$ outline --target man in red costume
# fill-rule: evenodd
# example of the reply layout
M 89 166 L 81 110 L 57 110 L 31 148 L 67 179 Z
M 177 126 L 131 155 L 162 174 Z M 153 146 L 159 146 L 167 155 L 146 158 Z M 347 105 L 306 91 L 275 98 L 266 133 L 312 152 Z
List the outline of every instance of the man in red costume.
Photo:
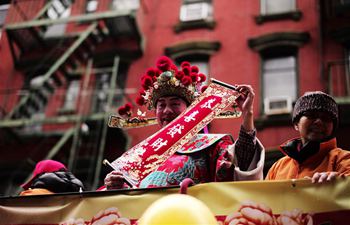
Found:
M 253 121 L 253 109 L 254 93 L 251 85 L 238 85 L 237 90 L 241 95 L 236 101 L 242 112 L 243 123 L 242 123 L 238 139 L 234 142 L 231 136 L 227 134 L 197 134 L 189 142 L 184 145 L 174 154 L 160 165 L 157 169 L 146 176 L 140 183 L 140 188 L 151 187 L 162 187 L 174 185 L 178 185 L 186 178 L 190 178 L 196 183 L 212 182 L 217 181 L 250 180 L 263 179 L 264 149 L 256 137 L 256 131 Z M 183 62 L 179 70 L 168 57 L 163 56 L 158 59 L 157 64 L 157 68 L 149 68 L 146 73 L 142 78 L 142 89 L 140 95 L 136 101 L 139 105 L 146 105 L 150 109 L 154 108 L 159 126 L 164 127 L 172 121 L 183 112 L 205 89 L 201 85 L 206 79 L 205 75 L 199 72 L 198 66 L 191 66 L 189 62 Z M 117 171 L 113 171 L 106 176 L 104 181 L 105 186 L 108 190 L 126 187 L 123 175 Z
M 336 142 L 335 133 L 338 123 L 338 107 L 335 101 L 331 96 L 319 91 L 306 93 L 298 99 L 294 107 L 292 120 L 294 127 L 299 133 L 301 137 L 289 140 L 280 146 L 281 150 L 286 156 L 281 159 L 274 164 L 269 171 L 266 179 L 271 180 L 305 178 L 311 178 L 314 183 L 321 183 L 326 181 L 330 181 L 339 176 L 346 176 L 350 175 L 350 152 L 338 148 Z

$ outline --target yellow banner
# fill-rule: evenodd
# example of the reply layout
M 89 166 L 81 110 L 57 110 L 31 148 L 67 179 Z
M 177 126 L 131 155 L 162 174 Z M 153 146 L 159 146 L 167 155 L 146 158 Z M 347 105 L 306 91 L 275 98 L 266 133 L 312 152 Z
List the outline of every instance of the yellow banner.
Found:
M 323 224 L 349 224 L 350 212 L 350 178 L 340 178 L 334 182 L 322 184 L 313 184 L 308 180 L 260 181 L 234 182 L 209 183 L 188 187 L 188 195 L 192 196 L 204 203 L 222 224 Z M 35 196 L 12 197 L 0 198 L 0 224 L 135 224 L 149 206 L 157 200 L 171 194 L 179 193 L 179 187 L 174 188 L 125 190 L 93 192 L 86 192 L 78 194 L 62 194 Z M 184 205 L 183 210 L 188 211 L 189 205 Z M 176 203 L 168 202 L 163 208 Z M 170 213 L 165 216 L 176 217 Z M 167 218 L 171 221 L 176 219 Z

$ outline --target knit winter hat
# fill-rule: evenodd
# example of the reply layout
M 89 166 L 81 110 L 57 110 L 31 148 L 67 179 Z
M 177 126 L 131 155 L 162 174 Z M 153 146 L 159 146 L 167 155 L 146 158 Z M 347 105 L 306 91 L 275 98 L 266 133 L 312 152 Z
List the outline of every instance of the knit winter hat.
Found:
M 337 127 L 338 123 L 338 108 L 337 104 L 333 98 L 331 96 L 320 91 L 315 91 L 313 92 L 307 92 L 296 101 L 293 112 L 292 121 L 294 123 L 298 122 L 301 116 L 303 116 L 306 112 L 315 111 L 319 111 L 329 113 L 332 118 L 334 126 L 335 127 Z
M 24 184 L 21 185 L 22 188 L 27 189 L 30 187 L 34 179 L 39 175 L 43 173 L 52 172 L 58 171 L 62 169 L 66 171 L 67 171 L 67 169 L 64 164 L 54 160 L 42 160 L 36 164 L 36 166 L 33 172 L 33 174 L 29 181 L 28 181 Z

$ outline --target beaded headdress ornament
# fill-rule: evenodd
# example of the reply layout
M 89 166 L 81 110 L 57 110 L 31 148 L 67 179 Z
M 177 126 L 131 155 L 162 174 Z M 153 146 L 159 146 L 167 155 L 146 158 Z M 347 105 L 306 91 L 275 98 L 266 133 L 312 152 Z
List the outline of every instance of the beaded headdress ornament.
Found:
M 206 76 L 202 73 L 200 73 L 197 66 L 193 66 L 187 61 L 182 62 L 179 70 L 177 67 L 172 61 L 172 60 L 165 56 L 161 56 L 156 62 L 156 68 L 151 67 L 147 69 L 145 74 L 141 78 L 141 85 L 142 87 L 139 91 L 138 97 L 136 99 L 136 103 L 140 106 L 145 106 L 150 110 L 156 107 L 156 103 L 160 97 L 171 96 L 177 96 L 186 101 L 189 105 L 204 92 L 207 86 L 202 83 L 206 81 Z M 110 127 L 131 128 L 152 125 L 156 123 L 156 118 L 145 118 L 145 112 L 138 111 L 136 117 L 132 117 L 132 104 L 127 103 L 118 109 L 118 112 L 121 117 L 111 115 L 108 123 Z M 226 111 L 217 116 L 221 118 L 236 118 L 240 116 L 240 112 L 236 110 L 236 105 L 233 105 L 234 111 Z
M 141 84 L 142 88 L 139 92 L 139 96 L 137 97 L 136 102 L 139 106 L 146 105 L 150 109 L 155 108 L 158 98 L 166 96 L 177 96 L 185 100 L 188 104 L 192 103 L 194 99 L 198 97 L 206 87 L 201 84 L 206 80 L 206 76 L 202 73 L 199 73 L 199 70 L 197 66 L 192 66 L 189 62 L 185 61 L 181 63 L 181 67 L 179 70 L 177 67 L 172 61 L 172 60 L 165 56 L 161 56 L 156 63 L 156 68 L 148 68 L 145 73 L 141 78 Z

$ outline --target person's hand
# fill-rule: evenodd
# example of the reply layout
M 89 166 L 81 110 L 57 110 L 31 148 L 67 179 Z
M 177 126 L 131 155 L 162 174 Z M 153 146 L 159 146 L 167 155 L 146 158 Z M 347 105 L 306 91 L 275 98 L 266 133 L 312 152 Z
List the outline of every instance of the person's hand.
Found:
M 220 173 L 222 169 L 222 171 L 226 171 L 226 170 L 231 168 L 233 164 L 234 158 L 234 147 L 231 145 L 229 145 L 223 156 L 223 158 L 221 158 L 219 166 L 217 169 L 218 169 L 218 173 Z
M 122 173 L 121 173 L 117 171 L 113 171 L 109 173 L 104 180 L 104 185 L 105 185 L 107 190 L 119 189 L 123 187 L 125 181 L 123 176 Z
M 249 85 L 242 84 L 237 86 L 237 91 L 241 93 L 240 97 L 236 99 L 236 102 L 238 106 L 242 111 L 243 114 L 248 113 L 253 113 L 253 103 L 255 95 L 255 94 L 252 87 Z
M 241 94 L 236 100 L 236 102 L 238 106 L 242 112 L 243 122 L 243 127 L 248 131 L 254 130 L 253 111 L 253 105 L 255 94 L 253 88 L 249 85 L 242 84 L 237 86 L 237 91 L 241 93 Z
M 311 179 L 312 183 L 320 183 L 329 182 L 334 180 L 338 177 L 344 177 L 344 175 L 341 175 L 337 172 L 315 172 L 312 177 L 305 177 Z

